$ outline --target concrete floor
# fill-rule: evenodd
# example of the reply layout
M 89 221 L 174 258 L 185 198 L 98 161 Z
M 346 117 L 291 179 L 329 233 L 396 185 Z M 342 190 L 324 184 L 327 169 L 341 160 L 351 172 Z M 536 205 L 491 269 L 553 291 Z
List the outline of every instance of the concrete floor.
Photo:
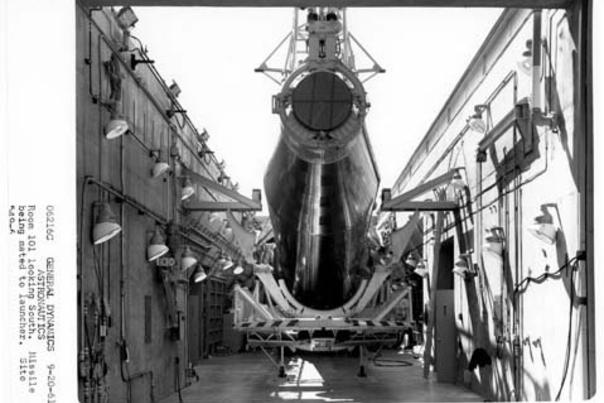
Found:
M 358 358 L 342 355 L 325 355 L 306 353 L 301 356 L 297 355 L 288 358 L 287 378 L 277 378 L 277 368 L 259 351 L 206 359 L 196 370 L 201 380 L 182 390 L 183 403 L 213 402 L 323 402 L 376 403 L 418 401 L 484 401 L 481 397 L 462 386 L 440 383 L 433 379 L 426 380 L 422 376 L 422 364 L 409 353 L 384 351 L 381 358 L 389 360 L 401 360 L 412 364 L 408 366 L 377 366 L 372 363 L 368 366 L 368 377 L 360 378 L 356 376 L 358 369 Z M 174 394 L 160 403 L 179 403 L 178 395 Z M 383 361 L 383 365 L 392 365 L 397 363 Z

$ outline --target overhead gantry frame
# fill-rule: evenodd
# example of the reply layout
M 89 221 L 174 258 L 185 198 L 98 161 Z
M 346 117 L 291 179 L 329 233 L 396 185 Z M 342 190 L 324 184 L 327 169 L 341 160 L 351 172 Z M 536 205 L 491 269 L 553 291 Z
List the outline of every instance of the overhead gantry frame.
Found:
M 569 0 L 330 0 L 329 5 L 333 7 L 449 7 L 468 7 L 533 8 L 567 8 L 575 1 Z M 196 6 L 219 7 L 316 7 L 318 3 L 314 0 L 80 0 L 83 5 L 88 6 Z

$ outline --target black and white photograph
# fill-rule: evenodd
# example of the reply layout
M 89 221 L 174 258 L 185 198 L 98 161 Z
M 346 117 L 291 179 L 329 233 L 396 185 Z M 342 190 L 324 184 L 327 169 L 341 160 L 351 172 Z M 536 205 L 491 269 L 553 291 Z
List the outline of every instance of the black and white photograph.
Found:
M 2 401 L 63 403 L 324 402 L 393 403 L 398 402 L 581 401 L 601 395 L 601 309 L 598 239 L 598 152 L 603 149 L 594 127 L 603 127 L 593 104 L 602 106 L 600 77 L 602 32 L 594 0 L 336 0 L 323 4 L 302 0 L 67 0 L 59 3 L 9 0 L 0 6 L 0 112 L 2 188 L 6 189 L 3 299 Z

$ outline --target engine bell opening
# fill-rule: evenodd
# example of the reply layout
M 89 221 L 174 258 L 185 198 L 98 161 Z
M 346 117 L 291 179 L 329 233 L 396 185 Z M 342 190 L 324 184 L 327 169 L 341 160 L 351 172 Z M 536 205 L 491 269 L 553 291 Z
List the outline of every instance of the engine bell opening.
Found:
M 292 107 L 295 118 L 306 128 L 315 131 L 331 131 L 336 129 L 342 125 L 349 117 L 352 111 L 353 101 L 352 91 L 344 81 L 335 74 L 323 71 L 313 73 L 302 79 L 294 89 L 292 95 Z

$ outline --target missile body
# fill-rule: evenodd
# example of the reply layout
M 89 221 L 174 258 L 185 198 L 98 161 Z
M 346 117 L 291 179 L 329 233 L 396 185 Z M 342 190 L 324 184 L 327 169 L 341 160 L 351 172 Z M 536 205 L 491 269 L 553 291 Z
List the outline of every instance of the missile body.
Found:
M 359 273 L 365 268 L 367 259 L 367 230 L 379 183 L 379 177 L 364 123 L 367 106 L 364 89 L 355 74 L 337 59 L 327 62 L 315 62 L 311 59 L 290 76 L 273 102 L 274 112 L 281 115 L 281 136 L 264 178 L 264 187 L 277 246 L 276 277 L 283 278 L 292 295 L 301 303 L 314 309 L 325 310 L 341 306 L 354 294 L 360 281 Z

